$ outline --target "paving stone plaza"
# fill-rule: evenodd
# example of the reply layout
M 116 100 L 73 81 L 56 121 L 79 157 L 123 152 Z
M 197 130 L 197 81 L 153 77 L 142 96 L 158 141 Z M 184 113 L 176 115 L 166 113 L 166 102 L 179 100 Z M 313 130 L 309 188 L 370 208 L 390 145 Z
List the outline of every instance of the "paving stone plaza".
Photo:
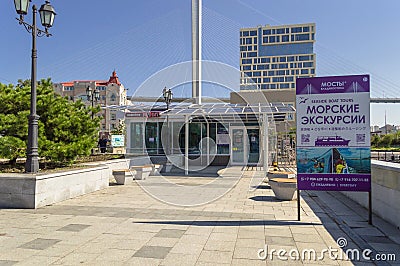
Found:
M 378 265 L 400 265 L 400 235 L 397 229 L 374 216 L 374 226 L 368 225 L 368 211 L 337 192 L 302 192 L 301 207 L 301 222 L 297 221 L 297 201 L 281 201 L 275 198 L 267 182 L 256 186 L 252 185 L 252 176 L 264 174 L 260 169 L 233 167 L 224 170 L 226 176 L 239 176 L 231 189 L 220 198 L 205 204 L 184 207 L 168 204 L 153 197 L 144 191 L 141 184 L 156 188 L 160 191 L 166 191 L 162 176 L 152 176 L 129 185 L 119 186 L 112 180 L 109 188 L 52 205 L 37 209 L 0 209 L 0 265 L 302 265 L 324 264 L 329 265 L 375 265 L 361 257 L 359 261 L 347 261 L 345 255 L 331 260 L 327 253 L 319 258 L 309 258 L 291 259 L 287 253 L 292 250 L 302 251 L 314 249 L 318 257 L 328 247 L 338 249 L 337 254 L 343 254 L 348 249 L 364 250 L 369 249 L 375 254 L 396 254 L 398 261 L 374 262 Z M 205 187 L 204 184 L 213 182 L 217 177 L 191 176 L 168 176 L 168 182 L 200 189 L 202 194 L 212 194 L 224 186 L 224 178 L 219 178 L 219 185 Z M 336 242 L 339 238 L 346 243 L 341 250 Z M 261 248 L 273 255 L 263 259 L 264 253 Z M 281 249 L 287 252 L 279 257 L 277 251 Z

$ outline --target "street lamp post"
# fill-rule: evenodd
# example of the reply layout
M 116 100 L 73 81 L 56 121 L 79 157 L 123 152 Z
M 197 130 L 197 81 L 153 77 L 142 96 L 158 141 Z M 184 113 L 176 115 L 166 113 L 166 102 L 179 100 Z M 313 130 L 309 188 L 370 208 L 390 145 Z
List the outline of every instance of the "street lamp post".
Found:
M 92 109 L 94 108 L 94 102 L 96 102 L 100 100 L 100 92 L 96 87 L 93 91 L 89 85 L 86 90 L 86 92 L 87 100 L 92 103 L 91 104 Z M 94 117 L 93 109 L 92 112 L 91 117 L 93 121 Z
M 32 0 L 14 0 L 16 12 L 21 16 L 17 19 L 20 25 L 23 25 L 28 32 L 31 33 L 32 39 L 32 52 L 31 59 L 32 57 L 31 70 L 31 102 L 28 126 L 28 134 L 27 157 L 25 168 L 25 173 L 37 173 L 39 170 L 38 137 L 38 123 L 39 117 L 36 113 L 36 92 L 37 60 L 36 37 L 46 36 L 47 37 L 52 35 L 47 31 L 53 24 L 56 13 L 53 7 L 51 6 L 49 1 L 45 1 L 45 4 L 42 5 L 39 10 L 41 23 L 45 30 L 37 29 L 36 23 L 37 7 L 34 5 L 32 6 L 33 20 L 31 25 L 24 21 L 24 15 L 28 15 L 29 4 Z
M 91 118 L 93 121 L 94 117 L 94 113 L 93 110 L 94 106 L 94 102 L 98 103 L 97 102 L 100 98 L 100 92 L 96 87 L 93 91 L 89 85 L 86 90 L 86 92 L 87 100 L 91 102 L 92 111 L 91 114 Z M 91 152 L 92 156 L 94 154 L 94 150 L 92 147 Z
M 172 93 L 171 89 L 167 89 L 166 86 L 163 90 L 163 97 L 165 102 L 167 106 L 167 111 L 169 110 L 169 106 L 172 100 L 173 93 Z M 169 145 L 170 141 L 169 122 L 169 116 L 167 113 L 167 139 L 166 146 L 167 146 L 165 150 L 167 155 L 170 154 L 170 149 Z

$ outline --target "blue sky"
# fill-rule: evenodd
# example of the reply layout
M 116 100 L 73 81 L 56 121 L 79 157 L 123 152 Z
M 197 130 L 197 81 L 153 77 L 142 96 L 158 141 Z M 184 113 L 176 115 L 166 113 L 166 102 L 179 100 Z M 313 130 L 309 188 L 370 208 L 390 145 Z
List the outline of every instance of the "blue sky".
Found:
M 176 63 L 191 60 L 190 17 L 191 0 L 149 0 L 145 1 L 119 0 L 111 1 L 95 0 L 52 0 L 52 4 L 58 13 L 52 30 L 53 38 L 38 38 L 38 78 L 50 77 L 56 82 L 83 79 L 107 79 L 115 68 L 123 84 L 130 89 L 130 93 L 155 72 Z M 272 25 L 315 22 L 317 27 L 315 51 L 317 55 L 317 74 L 321 76 L 330 75 L 362 74 L 371 73 L 372 97 L 399 97 L 400 81 L 398 62 L 400 62 L 400 35 L 396 33 L 400 20 L 398 13 L 400 9 L 400 0 L 387 0 L 380 2 L 373 0 L 337 0 L 333 1 L 313 0 L 284 0 L 276 1 L 254 0 L 203 0 L 203 59 L 219 61 L 237 67 L 239 66 L 239 27 L 251 27 L 268 24 Z M 0 48 L 0 83 L 14 83 L 19 79 L 26 79 L 30 77 L 30 54 L 31 38 L 24 28 L 17 24 L 13 1 L 0 1 Z M 384 105 L 372 104 L 371 124 L 383 125 L 385 110 L 387 110 L 387 122 L 391 124 L 400 124 L 400 104 Z M 44 1 L 33 0 L 34 5 L 40 6 Z M 31 21 L 30 14 L 25 20 Z

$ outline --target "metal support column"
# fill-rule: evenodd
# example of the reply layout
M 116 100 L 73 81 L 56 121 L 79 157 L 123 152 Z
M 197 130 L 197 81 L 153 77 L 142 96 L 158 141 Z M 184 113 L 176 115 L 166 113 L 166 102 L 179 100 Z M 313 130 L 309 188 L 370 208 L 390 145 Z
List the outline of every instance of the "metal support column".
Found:
M 268 176 L 267 175 L 268 169 L 268 123 L 267 118 L 268 120 L 267 114 L 263 114 L 262 117 L 262 134 L 263 152 L 262 157 L 263 155 L 263 161 L 264 177 Z
M 185 175 L 188 175 L 189 169 L 189 116 L 185 116 Z
M 201 96 L 202 92 L 201 85 L 201 61 L 202 55 L 201 57 L 202 31 L 202 0 L 192 0 L 192 95 L 193 103 L 201 105 Z

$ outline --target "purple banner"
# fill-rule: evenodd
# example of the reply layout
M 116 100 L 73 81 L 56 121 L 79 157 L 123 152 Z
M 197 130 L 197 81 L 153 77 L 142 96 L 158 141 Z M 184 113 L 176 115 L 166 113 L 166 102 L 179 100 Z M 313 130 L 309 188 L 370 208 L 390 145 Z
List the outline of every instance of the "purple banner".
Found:
M 327 77 L 305 78 L 301 78 L 297 79 L 296 84 L 296 95 L 311 94 L 319 94 L 342 93 L 348 93 L 369 92 L 370 90 L 369 75 L 356 75 L 352 76 L 335 76 Z
M 296 118 L 297 130 L 296 153 L 298 180 L 298 189 L 304 190 L 366 191 L 370 191 L 371 187 L 370 119 L 370 84 L 369 75 L 354 75 L 352 76 L 341 76 L 306 78 L 297 78 L 296 83 Z
M 299 190 L 309 190 L 332 191 L 363 191 L 367 192 L 371 190 L 371 178 L 370 174 L 338 174 L 334 175 L 322 174 L 297 174 L 298 184 Z

